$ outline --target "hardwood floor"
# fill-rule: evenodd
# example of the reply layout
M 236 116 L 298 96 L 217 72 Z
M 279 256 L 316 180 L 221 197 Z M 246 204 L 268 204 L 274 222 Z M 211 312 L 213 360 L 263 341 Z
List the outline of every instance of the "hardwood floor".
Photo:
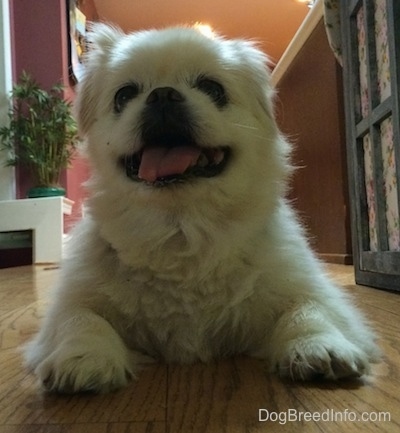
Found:
M 299 432 L 368 432 L 400 432 L 400 295 L 354 285 L 351 266 L 329 265 L 329 272 L 353 294 L 360 306 L 372 320 L 380 336 L 379 341 L 384 354 L 382 362 L 373 366 L 373 375 L 363 380 L 338 383 L 313 383 L 301 384 L 280 381 L 277 377 L 265 373 L 262 362 L 242 357 L 214 363 L 209 365 L 179 366 L 154 365 L 145 369 L 137 382 L 122 390 L 109 395 L 84 395 L 70 396 L 48 395 L 41 392 L 33 376 L 22 366 L 19 348 L 37 329 L 58 271 L 54 268 L 38 267 L 26 267 L 0 270 L 0 433 L 216 433 Z M 259 421 L 259 412 L 265 418 L 268 410 L 271 418 L 267 421 Z M 369 421 L 357 421 L 362 417 L 369 417 Z

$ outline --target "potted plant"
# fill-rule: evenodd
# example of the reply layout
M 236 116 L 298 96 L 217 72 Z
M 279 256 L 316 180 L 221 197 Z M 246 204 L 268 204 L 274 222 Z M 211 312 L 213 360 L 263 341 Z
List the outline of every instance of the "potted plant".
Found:
M 24 71 L 19 82 L 13 86 L 11 93 L 11 107 L 8 114 L 9 124 L 0 128 L 0 140 L 1 148 L 9 153 L 6 162 L 7 167 L 19 164 L 28 168 L 32 176 L 35 186 L 28 191 L 27 197 L 43 197 L 65 195 L 65 191 L 59 184 L 60 172 L 69 166 L 77 143 L 77 126 L 71 114 L 71 104 L 63 99 L 63 86 L 58 84 L 54 86 L 48 92 L 40 88 L 38 84 Z

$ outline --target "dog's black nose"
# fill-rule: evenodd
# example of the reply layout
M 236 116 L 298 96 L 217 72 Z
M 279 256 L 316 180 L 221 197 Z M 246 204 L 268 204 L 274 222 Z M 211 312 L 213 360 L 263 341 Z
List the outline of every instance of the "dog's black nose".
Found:
M 185 100 L 184 96 L 179 92 L 175 89 L 171 87 L 161 87 L 153 90 L 149 95 L 146 100 L 146 104 L 158 104 L 162 105 L 170 103 L 178 102 L 184 102 Z
M 160 87 L 155 89 L 147 96 L 145 106 L 142 113 L 142 137 L 144 144 L 170 147 L 174 146 L 194 143 L 193 132 L 192 127 L 193 123 L 189 109 L 186 105 L 186 99 L 183 94 L 171 87 Z

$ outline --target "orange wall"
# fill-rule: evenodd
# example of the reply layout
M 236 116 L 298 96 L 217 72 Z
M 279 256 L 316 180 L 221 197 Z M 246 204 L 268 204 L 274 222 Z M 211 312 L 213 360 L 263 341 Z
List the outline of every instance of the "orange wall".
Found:
M 277 62 L 307 14 L 309 10 L 306 5 L 295 0 L 200 0 L 140 0 L 94 0 L 100 18 L 116 23 L 126 31 L 131 31 L 145 28 L 160 27 L 185 23 L 192 24 L 198 21 L 209 24 L 219 32 L 228 37 L 240 37 L 254 39 L 260 42 L 263 49 L 271 57 L 273 61 Z

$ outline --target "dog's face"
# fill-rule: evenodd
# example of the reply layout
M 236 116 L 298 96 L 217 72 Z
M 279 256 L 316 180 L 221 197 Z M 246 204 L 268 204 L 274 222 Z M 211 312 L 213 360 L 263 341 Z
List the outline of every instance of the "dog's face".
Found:
M 286 146 L 279 139 L 272 113 L 268 71 L 266 67 L 266 57 L 249 42 L 207 37 L 194 28 L 176 28 L 135 33 L 128 35 L 105 25 L 96 25 L 91 36 L 92 44 L 87 63 L 87 72 L 78 92 L 77 112 L 81 132 L 88 137 L 88 151 L 98 180 L 124 194 L 128 191 L 168 203 L 204 199 L 215 194 L 246 198 L 254 189 L 265 188 L 272 195 L 276 195 L 277 186 L 286 172 Z

